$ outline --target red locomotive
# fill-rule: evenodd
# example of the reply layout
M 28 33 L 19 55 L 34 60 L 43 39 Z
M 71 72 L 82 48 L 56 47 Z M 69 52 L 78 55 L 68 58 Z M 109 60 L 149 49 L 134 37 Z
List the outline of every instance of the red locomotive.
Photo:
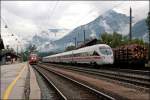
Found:
M 38 58 L 37 54 L 30 54 L 29 59 L 29 64 L 33 65 L 31 64 L 37 64 L 38 60 Z

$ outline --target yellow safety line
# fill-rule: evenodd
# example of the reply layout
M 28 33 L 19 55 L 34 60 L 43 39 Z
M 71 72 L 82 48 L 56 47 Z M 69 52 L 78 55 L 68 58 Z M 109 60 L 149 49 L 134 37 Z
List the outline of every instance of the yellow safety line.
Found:
M 18 80 L 25 69 L 26 64 L 25 66 L 24 64 L 23 70 L 22 68 L 20 72 L 15 79 L 10 83 L 12 84 L 9 84 L 9 85 L 4 93 L 3 99 L 8 99 L 9 96 L 13 88 L 17 81 Z

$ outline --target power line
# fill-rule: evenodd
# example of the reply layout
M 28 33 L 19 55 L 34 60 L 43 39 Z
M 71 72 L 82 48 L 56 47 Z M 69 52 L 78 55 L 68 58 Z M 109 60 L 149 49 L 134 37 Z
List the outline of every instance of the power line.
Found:
M 59 0 L 57 1 L 56 2 L 52 10 L 51 15 L 48 22 L 50 22 L 52 17 L 54 14 L 54 12 L 59 2 Z M 54 33 L 55 35 L 56 37 L 56 33 Z
M 81 19 L 81 20 L 79 20 L 76 24 L 80 22 L 82 20 L 84 19 L 85 20 L 86 19 L 88 15 L 91 15 L 88 13 L 92 13 L 90 12 L 95 11 L 95 8 L 91 10 L 86 14 L 87 15 L 82 18 Z M 121 3 L 118 4 L 114 6 L 110 9 L 109 9 L 101 14 L 101 15 L 108 11 L 117 7 L 121 5 L 121 4 L 125 4 L 121 2 Z M 85 35 L 86 37 L 85 29 L 83 30 L 84 36 L 83 35 L 84 41 L 84 45 L 85 43 Z M 81 29 L 83 26 L 82 24 L 82 26 Z M 79 33 L 78 32 L 78 34 L 79 34 Z
M 49 21 L 50 21 L 52 17 L 57 6 L 59 2 L 59 0 L 57 0 L 52 10 L 51 15 L 49 19 Z
M 48 23 L 49 23 L 51 19 L 54 14 L 54 12 L 59 2 L 59 0 L 57 0 L 51 11 L 50 16 L 50 18 L 48 13 L 48 19 L 49 17 Z M 44 29 L 48 29 L 45 27 L 44 27 Z M 44 26 L 46 25 L 42 25 Z M 48 11 L 49 11 L 49 10 L 48 9 Z M 41 27 L 41 29 L 42 29 L 42 28 Z

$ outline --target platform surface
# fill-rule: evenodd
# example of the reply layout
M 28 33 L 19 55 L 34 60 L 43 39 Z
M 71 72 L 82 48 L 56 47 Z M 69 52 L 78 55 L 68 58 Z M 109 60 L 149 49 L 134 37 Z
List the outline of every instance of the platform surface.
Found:
M 40 99 L 40 90 L 37 83 L 36 78 L 34 74 L 34 72 L 32 68 L 31 67 L 30 65 L 29 67 L 27 62 L 22 62 L 24 63 L 19 63 L 6 65 L 2 65 L 0 66 L 1 72 L 1 99 L 20 99 L 20 100 L 25 98 L 25 92 L 24 92 L 25 90 L 26 80 L 28 73 L 29 71 L 30 73 L 30 91 L 29 95 L 30 99 Z M 30 72 L 29 70 L 30 68 Z M 32 93 L 33 92 L 35 93 Z
M 29 65 L 30 71 L 30 92 L 29 99 L 41 99 L 41 92 L 38 84 L 36 78 L 36 76 L 33 70 L 32 66 Z
M 27 65 L 27 63 L 17 63 L 19 64 L 14 64 L 4 65 L 0 66 L 1 68 L 1 99 L 22 99 L 24 95 L 24 88 L 27 74 L 28 70 Z

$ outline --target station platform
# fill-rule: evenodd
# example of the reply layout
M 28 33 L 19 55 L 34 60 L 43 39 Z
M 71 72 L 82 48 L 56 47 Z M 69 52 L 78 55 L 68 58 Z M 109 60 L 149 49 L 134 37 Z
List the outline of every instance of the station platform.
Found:
M 18 63 L 6 65 L 2 65 L 0 66 L 1 72 L 1 99 L 40 99 L 41 96 L 40 89 L 36 80 L 36 78 L 33 70 L 30 65 L 26 62 L 22 62 L 24 63 Z

